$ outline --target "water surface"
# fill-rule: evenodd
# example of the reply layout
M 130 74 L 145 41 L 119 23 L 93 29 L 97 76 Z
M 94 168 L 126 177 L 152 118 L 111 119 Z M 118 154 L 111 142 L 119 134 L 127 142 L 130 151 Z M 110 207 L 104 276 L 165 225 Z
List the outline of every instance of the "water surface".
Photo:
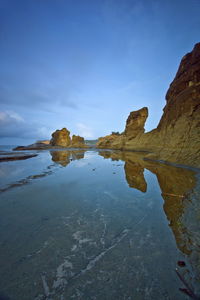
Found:
M 198 172 L 173 166 L 144 161 L 141 155 L 129 152 L 111 151 L 77 151 L 41 151 L 38 156 L 25 161 L 0 163 L 1 194 L 0 207 L 0 299 L 23 300 L 32 299 L 36 300 L 49 299 L 55 300 L 74 299 L 132 299 L 139 300 L 152 299 L 156 300 L 165 299 L 191 299 L 178 289 L 185 288 L 184 284 L 176 274 L 175 268 L 196 295 L 200 292 L 200 228 Z

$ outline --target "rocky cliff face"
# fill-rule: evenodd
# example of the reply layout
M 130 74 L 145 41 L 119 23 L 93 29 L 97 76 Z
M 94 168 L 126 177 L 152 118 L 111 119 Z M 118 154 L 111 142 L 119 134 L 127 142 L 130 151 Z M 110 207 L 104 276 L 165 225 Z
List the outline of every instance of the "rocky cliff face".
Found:
M 192 52 L 185 55 L 181 61 L 178 71 L 166 95 L 166 105 L 162 116 L 157 128 L 147 133 L 142 133 L 143 128 L 148 114 L 147 108 L 144 108 L 136 112 L 132 112 L 128 119 L 124 134 L 116 138 L 107 146 L 102 137 L 96 147 L 105 148 L 142 151 L 149 151 L 150 153 L 146 156 L 150 159 L 160 159 L 166 161 L 199 167 L 200 167 L 200 43 L 197 43 Z M 138 130 L 134 129 L 139 127 L 139 134 L 134 134 Z M 137 122 L 134 128 L 134 120 Z M 135 118 L 130 116 L 138 116 Z

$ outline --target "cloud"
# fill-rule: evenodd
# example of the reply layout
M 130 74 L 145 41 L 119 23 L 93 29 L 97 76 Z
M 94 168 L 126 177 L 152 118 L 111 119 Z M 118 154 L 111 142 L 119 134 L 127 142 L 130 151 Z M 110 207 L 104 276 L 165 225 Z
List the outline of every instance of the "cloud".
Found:
M 22 118 L 19 114 L 13 111 L 1 111 L 0 114 L 0 138 L 15 138 L 34 139 L 32 140 L 50 138 L 51 134 L 51 132 L 50 128 L 48 128 L 39 124 L 33 123 L 29 123 Z
M 4 112 L 0 112 L 0 126 L 6 126 L 4 125 L 8 126 L 8 125 L 16 123 L 17 124 L 24 123 L 24 119 L 17 113 L 13 111 L 6 111 Z
M 86 125 L 82 123 L 77 123 L 76 125 L 78 129 L 78 133 L 79 135 L 84 137 L 85 138 L 92 138 L 94 137 L 93 130 L 89 127 Z

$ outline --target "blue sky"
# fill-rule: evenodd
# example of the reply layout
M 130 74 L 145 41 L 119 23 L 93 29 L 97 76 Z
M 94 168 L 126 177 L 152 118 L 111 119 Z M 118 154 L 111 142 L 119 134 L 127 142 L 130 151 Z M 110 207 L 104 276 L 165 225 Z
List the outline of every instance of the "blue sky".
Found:
M 147 132 L 156 127 L 162 114 L 162 110 L 165 105 L 165 95 L 169 86 L 175 75 L 182 56 L 191 51 L 195 43 L 200 42 L 200 0 L 102 0 L 0 0 L 0 127 L 0 144 L 27 144 L 39 139 L 49 139 L 51 134 L 54 130 L 66 127 L 74 134 L 78 134 L 88 139 L 93 139 L 108 134 L 112 131 L 123 131 L 129 112 L 145 106 L 149 107 L 149 117 L 145 127 Z

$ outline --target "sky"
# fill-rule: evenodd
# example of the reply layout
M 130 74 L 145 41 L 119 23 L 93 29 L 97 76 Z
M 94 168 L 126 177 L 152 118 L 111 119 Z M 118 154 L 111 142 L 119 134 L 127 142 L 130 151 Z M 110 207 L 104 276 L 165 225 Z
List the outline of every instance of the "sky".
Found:
M 144 129 L 149 131 L 156 127 L 160 119 L 165 103 L 165 94 L 177 71 L 181 58 L 193 49 L 195 43 L 200 42 L 200 0 L 77 0 L 0 0 L 0 144 L 26 145 L 40 139 L 50 139 L 52 131 L 65 127 L 73 134 L 78 134 L 87 139 L 94 139 L 109 134 L 113 131 L 123 132 L 126 120 L 130 112 L 147 106 L 149 110 L 149 116 Z

